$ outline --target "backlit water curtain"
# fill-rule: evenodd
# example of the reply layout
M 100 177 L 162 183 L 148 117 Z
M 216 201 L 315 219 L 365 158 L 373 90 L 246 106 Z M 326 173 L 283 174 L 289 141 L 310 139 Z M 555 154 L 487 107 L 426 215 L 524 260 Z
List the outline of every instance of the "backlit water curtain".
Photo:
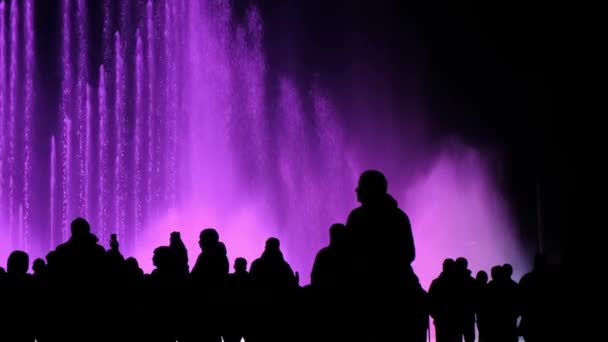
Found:
M 296 75 L 278 74 L 266 61 L 263 42 L 264 35 L 262 15 L 252 6 L 237 23 L 227 0 L 101 2 L 100 21 L 89 22 L 91 1 L 62 1 L 56 68 L 61 80 L 52 108 L 40 84 L 42 73 L 51 72 L 37 54 L 34 0 L 0 0 L 0 256 L 3 266 L 10 249 L 23 249 L 38 257 L 69 237 L 69 222 L 76 216 L 87 217 L 101 243 L 107 246 L 110 234 L 117 233 L 125 255 L 135 255 L 149 272 L 153 247 L 168 243 L 169 232 L 180 229 L 189 249 L 191 265 L 200 251 L 196 242 L 201 228 L 216 227 L 229 250 L 229 257 L 246 256 L 250 261 L 262 252 L 266 237 L 279 236 L 286 257 L 306 282 L 317 250 L 327 243 L 329 225 L 345 220 L 349 211 L 357 205 L 354 190 L 359 173 L 366 168 L 383 169 L 389 178 L 389 190 L 412 219 L 418 255 L 415 267 L 425 284 L 439 272 L 443 257 L 468 256 L 474 269 L 508 261 L 521 266 L 517 241 L 512 237 L 512 223 L 481 153 L 457 142 L 425 154 L 424 168 L 398 179 L 401 168 L 417 169 L 406 152 L 389 161 L 361 145 L 374 146 L 375 142 L 357 143 L 349 132 L 338 101 L 320 82 L 304 83 Z M 400 143 L 397 136 L 392 146 L 397 150 Z M 419 151 L 428 149 L 421 141 Z

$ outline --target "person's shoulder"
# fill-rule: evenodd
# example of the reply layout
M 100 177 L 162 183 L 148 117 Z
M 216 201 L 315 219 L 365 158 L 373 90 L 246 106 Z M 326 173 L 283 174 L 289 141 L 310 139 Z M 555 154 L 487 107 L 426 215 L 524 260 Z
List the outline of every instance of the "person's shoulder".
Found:
M 332 249 L 328 246 L 322 248 L 318 251 L 317 256 L 317 257 L 322 256 L 328 254 L 331 250 Z
M 356 219 L 363 215 L 365 211 L 365 209 L 363 206 L 359 206 L 351 211 L 348 216 L 347 223 L 352 222 L 353 219 Z
M 255 267 L 259 266 L 259 265 L 261 262 L 261 258 L 258 258 L 254 260 L 251 265 L 250 269 L 253 269 Z
M 532 280 L 533 280 L 534 276 L 535 275 L 531 272 L 529 272 L 522 276 L 519 283 L 524 285 L 528 282 Z
M 394 214 L 401 220 L 405 221 L 409 223 L 410 221 L 410 219 L 406 212 L 401 209 L 402 208 L 396 207 L 393 209 Z

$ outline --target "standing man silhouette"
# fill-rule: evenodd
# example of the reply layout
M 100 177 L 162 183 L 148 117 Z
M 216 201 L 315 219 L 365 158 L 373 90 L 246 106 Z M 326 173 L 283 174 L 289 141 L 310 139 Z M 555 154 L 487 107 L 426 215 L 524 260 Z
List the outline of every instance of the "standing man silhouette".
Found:
M 356 336 L 364 341 L 392 341 L 400 339 L 411 341 L 424 341 L 426 329 L 428 325 L 428 311 L 426 303 L 426 294 L 420 285 L 411 265 L 416 256 L 413 236 L 409 218 L 398 206 L 397 202 L 388 192 L 388 182 L 383 174 L 375 169 L 362 172 L 356 189 L 357 199 L 362 205 L 350 213 L 346 225 L 346 236 L 350 259 L 349 281 L 352 290 L 359 294 L 361 306 L 352 308 L 354 323 L 362 330 Z

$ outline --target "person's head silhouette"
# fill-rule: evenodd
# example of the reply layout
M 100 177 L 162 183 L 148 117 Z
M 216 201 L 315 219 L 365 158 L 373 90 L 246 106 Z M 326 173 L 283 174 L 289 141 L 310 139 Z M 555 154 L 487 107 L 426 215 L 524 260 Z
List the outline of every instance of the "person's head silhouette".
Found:
M 479 283 L 483 284 L 487 284 L 488 280 L 488 275 L 485 271 L 481 270 L 477 272 L 476 279 Z
M 215 229 L 211 228 L 207 228 L 202 231 L 201 232 L 199 238 L 199 245 L 203 251 L 217 245 L 219 242 L 219 235 L 217 231 Z
M 463 273 L 467 270 L 468 266 L 468 261 L 467 259 L 463 257 L 460 257 L 456 259 L 455 264 L 457 272 Z
M 513 274 L 513 268 L 511 264 L 504 264 L 502 267 L 504 277 L 506 278 L 504 279 L 511 279 Z
M 272 237 L 268 239 L 267 240 L 265 244 L 265 251 L 270 252 L 279 252 L 280 250 L 280 242 L 277 238 L 273 237 Z
M 171 263 L 172 251 L 170 247 L 166 246 L 157 247 L 154 251 L 153 260 L 153 264 L 157 269 L 162 270 L 171 268 Z
M 361 174 L 359 181 L 358 186 L 355 190 L 357 194 L 357 200 L 362 204 L 368 204 L 378 200 L 384 196 L 387 192 L 387 181 L 384 175 L 380 171 L 374 170 L 367 170 Z
M 247 270 L 247 261 L 245 258 L 239 257 L 240 258 L 236 258 L 234 265 L 234 269 L 236 273 L 245 273 Z
M 502 280 L 502 275 L 503 271 L 501 266 L 499 265 L 498 265 L 491 268 L 491 274 L 492 280 L 496 281 L 498 280 Z
M 130 269 L 139 269 L 139 265 L 137 259 L 133 258 L 135 257 L 130 257 L 125 260 L 125 262 L 126 266 Z
M 7 263 L 7 273 L 10 275 L 22 275 L 26 274 L 29 267 L 29 257 L 27 253 L 22 251 L 17 251 L 12 252 L 9 256 Z
M 34 260 L 32 268 L 35 274 L 43 273 L 46 269 L 46 264 L 44 260 L 40 258 L 38 258 Z
M 82 238 L 87 236 L 90 232 L 90 226 L 88 222 L 84 218 L 78 217 L 71 222 L 71 231 L 72 237 L 77 238 Z
M 447 274 L 445 275 L 450 275 L 453 273 L 454 273 L 456 265 L 454 260 L 450 258 L 448 258 L 444 260 L 443 265 L 443 273 Z

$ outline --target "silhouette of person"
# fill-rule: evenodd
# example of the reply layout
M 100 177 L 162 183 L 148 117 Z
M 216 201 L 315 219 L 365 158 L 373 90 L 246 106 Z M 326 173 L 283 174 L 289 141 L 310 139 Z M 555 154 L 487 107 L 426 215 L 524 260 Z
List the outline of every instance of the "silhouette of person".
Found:
M 225 323 L 222 304 L 224 300 L 225 292 L 225 284 L 229 271 L 229 263 L 226 255 L 227 253 L 225 245 L 220 241 L 218 232 L 212 228 L 206 228 L 200 234 L 199 245 L 202 251 L 193 267 L 191 275 L 194 294 L 193 294 L 199 308 L 205 308 L 197 312 L 198 320 L 190 323 L 189 339 L 193 341 L 216 342 L 220 342 L 222 333 L 225 329 Z
M 248 335 L 248 322 L 251 311 L 250 296 L 251 298 L 251 282 L 250 275 L 247 271 L 247 262 L 245 258 L 239 257 L 234 261 L 234 273 L 229 274 L 227 284 L 228 322 L 226 332 L 224 336 L 224 342 L 239 342 Z
M 344 224 L 335 223 L 330 228 L 330 241 L 329 246 L 325 247 L 318 252 L 314 262 L 311 277 L 311 285 L 320 289 L 327 290 L 334 290 L 339 288 L 341 284 L 346 278 L 346 256 L 345 246 L 346 228 Z
M 343 319 L 347 313 L 345 309 L 346 303 L 351 297 L 343 294 L 348 280 L 348 256 L 346 248 L 346 228 L 344 224 L 337 223 L 332 225 L 329 230 L 330 241 L 328 246 L 321 249 L 316 256 L 311 275 L 311 287 L 304 292 L 307 297 L 303 304 L 311 307 L 310 311 L 314 310 L 315 314 L 307 318 L 308 324 L 314 331 L 309 339 L 320 341 L 340 341 L 349 339 L 344 331 L 349 328 L 348 320 Z
M 416 254 L 410 221 L 407 215 L 398 207 L 398 203 L 388 192 L 388 182 L 382 173 L 376 170 L 369 170 L 362 173 L 356 190 L 357 200 L 362 204 L 348 215 L 346 226 L 350 265 L 349 270 L 349 283 L 356 284 L 353 290 L 361 296 L 359 306 L 348 310 L 360 316 L 353 318 L 359 321 L 353 325 L 361 330 L 357 334 L 362 340 L 389 340 L 401 337 L 411 340 L 425 339 L 425 328 L 411 322 L 419 322 L 424 315 L 424 299 L 425 295 L 411 266 Z M 407 305 L 406 301 L 410 301 L 418 305 Z
M 125 260 L 123 255 L 122 254 L 119 249 L 119 243 L 117 239 L 117 235 L 115 234 L 111 234 L 110 247 L 110 248 L 107 252 L 108 259 L 110 264 L 115 265 L 118 267 L 122 267 L 123 264 Z
M 46 281 L 47 273 L 47 266 L 44 260 L 45 259 L 38 258 L 34 260 L 33 264 L 32 269 L 34 272 L 34 277 L 37 281 L 38 282 L 44 282 Z
M 358 271 L 364 274 L 371 284 L 378 284 L 378 282 L 400 284 L 411 280 L 413 273 L 410 265 L 415 260 L 415 247 L 409 218 L 398 206 L 397 201 L 387 193 L 388 185 L 387 180 L 381 172 L 374 170 L 369 170 L 362 173 L 356 190 L 357 199 L 362 205 L 353 210 L 348 217 L 346 226 L 352 247 L 359 251 L 365 251 L 364 256 L 359 260 Z M 395 270 L 404 270 L 396 273 Z
M 245 279 L 249 277 L 249 273 L 247 271 L 247 260 L 244 258 L 240 257 L 235 259 L 234 268 L 235 272 L 229 275 L 229 276 L 232 280 L 241 279 Z
M 148 326 L 149 322 L 146 321 L 145 302 L 151 300 L 151 298 L 146 297 L 144 293 L 145 289 L 144 282 L 144 273 L 135 258 L 129 256 L 124 263 L 124 275 L 120 289 L 121 293 L 120 295 L 124 303 L 122 311 L 124 312 L 122 315 L 124 322 L 121 324 L 123 328 L 122 334 L 126 340 L 134 341 L 142 339 L 142 330 Z
M 542 254 L 537 254 L 534 259 L 534 263 L 533 270 L 522 277 L 519 284 L 522 304 L 521 308 L 522 317 L 520 325 L 520 331 L 526 342 L 546 341 L 557 340 L 559 330 L 554 328 L 555 322 L 559 321 L 560 304 L 562 305 L 558 299 L 563 295 L 560 291 L 559 287 L 561 283 L 551 270 L 547 262 L 546 257 Z
M 199 285 L 208 288 L 218 288 L 223 286 L 229 272 L 229 263 L 227 258 L 225 245 L 219 241 L 219 235 L 215 229 L 211 228 L 206 228 L 200 234 L 199 245 L 202 251 L 197 260 L 191 274 L 193 281 Z
M 96 236 L 90 233 L 90 224 L 84 219 L 79 217 L 73 220 L 71 224 L 71 236 L 68 241 L 58 246 L 54 255 L 53 260 L 49 260 L 49 268 L 52 262 L 56 264 L 54 268 L 66 282 L 78 288 L 83 281 L 89 284 L 96 283 L 102 275 L 101 272 L 105 265 L 105 250 L 102 246 L 97 244 L 99 240 Z
M 485 271 L 481 270 L 477 273 L 475 280 L 475 306 L 476 320 L 477 326 L 479 333 L 479 342 L 487 341 L 488 330 L 486 321 L 488 313 L 487 302 L 488 302 L 487 293 L 488 279 L 488 275 Z
M 181 331 L 182 321 L 186 314 L 183 310 L 185 285 L 185 280 L 175 268 L 173 261 L 173 253 L 170 247 L 166 246 L 161 246 L 154 249 L 153 262 L 155 268 L 146 280 L 147 285 L 148 297 L 153 299 L 148 303 L 147 316 L 148 324 L 145 325 L 147 336 L 147 340 L 158 342 L 174 342 L 177 340 L 181 341 Z
M 261 288 L 270 291 L 276 290 L 280 291 L 285 290 L 289 290 L 297 287 L 297 279 L 290 265 L 286 262 L 280 249 L 280 241 L 276 238 L 272 237 L 266 240 L 265 250 L 261 257 L 257 259 L 252 263 L 250 271 L 251 277 L 254 284 L 257 288 Z
M 29 258 L 28 254 L 22 251 L 14 251 L 8 256 L 6 276 L 4 276 L 0 285 L 0 294 L 4 297 L 2 301 L 2 315 L 1 319 L 3 327 L 0 331 L 0 340 L 5 341 L 26 342 L 34 342 L 34 329 L 31 318 L 35 308 L 33 305 L 34 289 L 34 284 L 32 276 L 27 273 L 29 266 Z
M 491 271 L 492 279 L 488 285 L 487 290 L 488 308 L 486 321 L 488 330 L 487 341 L 500 341 L 508 342 L 517 341 L 518 336 L 517 329 L 518 306 L 517 301 L 517 289 L 514 285 L 509 277 L 509 269 L 505 270 L 505 266 L 494 266 Z
M 96 306 L 90 304 L 95 300 L 104 303 L 111 299 L 111 295 L 107 290 L 107 262 L 105 249 L 98 242 L 98 238 L 90 232 L 91 227 L 85 219 L 78 217 L 71 222 L 71 236 L 69 240 L 56 248 L 55 253 L 49 253 L 47 260 L 48 264 L 50 287 L 51 293 L 49 307 L 54 308 L 63 307 L 64 316 L 50 315 L 49 326 L 56 330 L 51 337 L 63 341 L 72 341 L 87 340 L 94 341 L 107 339 L 105 335 L 109 330 L 98 331 L 95 327 L 108 316 Z M 64 322 L 72 322 L 66 329 Z
M 443 263 L 443 268 L 439 277 L 433 280 L 429 289 L 430 311 L 435 328 L 436 342 L 442 342 L 463 341 L 459 334 L 459 317 L 458 302 L 457 273 L 456 264 L 453 259 L 445 259 Z
M 456 279 L 455 283 L 457 294 L 456 296 L 458 313 L 456 317 L 458 318 L 457 327 L 459 339 L 464 338 L 465 342 L 475 342 L 475 294 L 476 286 L 475 279 L 471 277 L 471 272 L 468 268 L 468 260 L 463 257 L 456 258 L 455 265 Z
M 298 286 L 298 280 L 291 267 L 285 260 L 280 249 L 280 242 L 277 238 L 271 237 L 266 242 L 264 251 L 261 257 L 255 260 L 251 265 L 250 272 L 253 289 L 254 308 L 264 308 L 263 312 L 253 317 L 253 325 L 249 341 L 256 342 L 268 342 L 293 340 L 288 326 L 293 323 L 286 319 L 291 316 L 293 308 L 290 304 L 294 299 L 294 292 Z
M 170 243 L 169 247 L 173 250 L 175 267 L 181 270 L 182 274 L 186 277 L 189 273 L 188 255 L 186 247 L 181 238 L 181 234 L 178 232 L 172 232 L 170 236 Z

